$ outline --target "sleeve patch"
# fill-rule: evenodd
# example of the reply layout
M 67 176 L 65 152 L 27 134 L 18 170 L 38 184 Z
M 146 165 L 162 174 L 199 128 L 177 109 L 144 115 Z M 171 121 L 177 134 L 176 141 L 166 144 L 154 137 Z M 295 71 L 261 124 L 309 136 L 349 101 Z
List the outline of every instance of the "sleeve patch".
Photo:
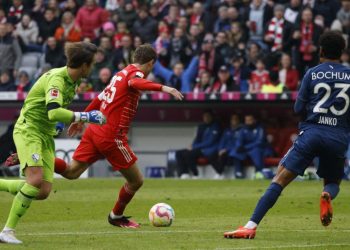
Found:
M 59 90 L 57 89 L 51 89 L 49 94 L 51 99 L 55 99 L 59 97 Z

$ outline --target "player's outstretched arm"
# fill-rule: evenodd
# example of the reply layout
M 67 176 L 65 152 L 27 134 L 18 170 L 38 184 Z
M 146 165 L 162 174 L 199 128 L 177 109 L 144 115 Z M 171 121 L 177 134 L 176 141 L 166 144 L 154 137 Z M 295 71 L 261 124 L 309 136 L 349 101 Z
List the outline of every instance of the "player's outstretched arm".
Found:
M 172 95 L 173 96 L 178 100 L 183 100 L 184 97 L 181 92 L 180 93 L 177 89 L 167 86 L 163 85 L 162 88 L 162 92 L 164 92 Z
M 170 94 L 176 98 L 178 100 L 182 100 L 183 98 L 183 96 L 177 89 L 163 85 L 144 79 L 140 78 L 134 78 L 128 81 L 129 85 L 129 86 L 135 89 L 142 91 L 159 91 Z
M 74 122 L 90 123 L 97 124 L 101 125 L 106 123 L 106 119 L 104 115 L 98 110 L 94 110 L 87 112 L 73 112 L 69 110 L 59 107 L 56 105 L 48 105 L 48 117 L 50 121 L 69 123 Z

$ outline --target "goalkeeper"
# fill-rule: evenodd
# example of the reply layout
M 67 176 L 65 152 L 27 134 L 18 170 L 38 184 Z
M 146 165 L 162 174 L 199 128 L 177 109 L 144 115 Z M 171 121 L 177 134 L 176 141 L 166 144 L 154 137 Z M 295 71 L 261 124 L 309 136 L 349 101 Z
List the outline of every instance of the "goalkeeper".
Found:
M 65 108 L 73 101 L 76 90 L 80 83 L 80 78 L 89 76 L 97 49 L 95 45 L 85 42 L 67 44 L 65 48 L 65 54 L 67 58 L 67 66 L 60 68 L 52 69 L 39 78 L 30 91 L 23 105 L 20 116 L 15 126 L 13 136 L 16 146 L 19 159 L 21 163 L 20 168 L 21 175 L 25 176 L 26 180 L 6 180 L 0 179 L 0 191 L 6 191 L 14 195 L 12 206 L 5 226 L 0 235 L 0 242 L 5 243 L 19 244 L 23 243 L 15 237 L 15 228 L 21 217 L 25 214 L 33 200 L 43 200 L 47 198 L 51 190 L 53 180 L 55 152 L 55 146 L 53 137 L 56 133 L 56 123 L 61 122 L 66 123 L 77 122 L 77 121 L 90 123 L 101 124 L 106 123 L 105 118 L 101 112 L 95 110 L 88 112 L 73 112 Z

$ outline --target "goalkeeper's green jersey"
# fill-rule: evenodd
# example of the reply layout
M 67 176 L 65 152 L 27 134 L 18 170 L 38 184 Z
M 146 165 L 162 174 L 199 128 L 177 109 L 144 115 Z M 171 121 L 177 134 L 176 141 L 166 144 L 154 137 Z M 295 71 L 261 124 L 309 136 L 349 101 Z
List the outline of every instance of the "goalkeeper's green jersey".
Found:
M 26 125 L 26 129 L 33 129 L 41 133 L 52 135 L 56 134 L 55 126 L 56 122 L 49 120 L 47 106 L 50 103 L 56 103 L 65 109 L 73 100 L 76 90 L 80 83 L 80 80 L 75 82 L 70 78 L 66 65 L 65 67 L 52 69 L 44 74 L 38 79 L 29 92 L 24 102 L 19 119 L 19 121 L 23 121 Z

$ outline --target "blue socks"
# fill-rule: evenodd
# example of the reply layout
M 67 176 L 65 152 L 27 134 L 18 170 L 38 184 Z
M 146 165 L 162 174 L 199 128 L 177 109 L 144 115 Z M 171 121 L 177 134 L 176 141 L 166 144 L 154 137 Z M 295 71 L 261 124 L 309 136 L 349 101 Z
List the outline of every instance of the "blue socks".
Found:
M 280 195 L 283 189 L 282 186 L 276 183 L 271 183 L 265 193 L 260 199 L 258 203 L 250 220 L 254 222 L 258 225 L 268 211 L 275 203 Z
M 335 199 L 338 194 L 340 189 L 338 184 L 336 183 L 330 183 L 325 185 L 323 190 L 324 192 L 328 192 L 330 195 L 332 200 Z

